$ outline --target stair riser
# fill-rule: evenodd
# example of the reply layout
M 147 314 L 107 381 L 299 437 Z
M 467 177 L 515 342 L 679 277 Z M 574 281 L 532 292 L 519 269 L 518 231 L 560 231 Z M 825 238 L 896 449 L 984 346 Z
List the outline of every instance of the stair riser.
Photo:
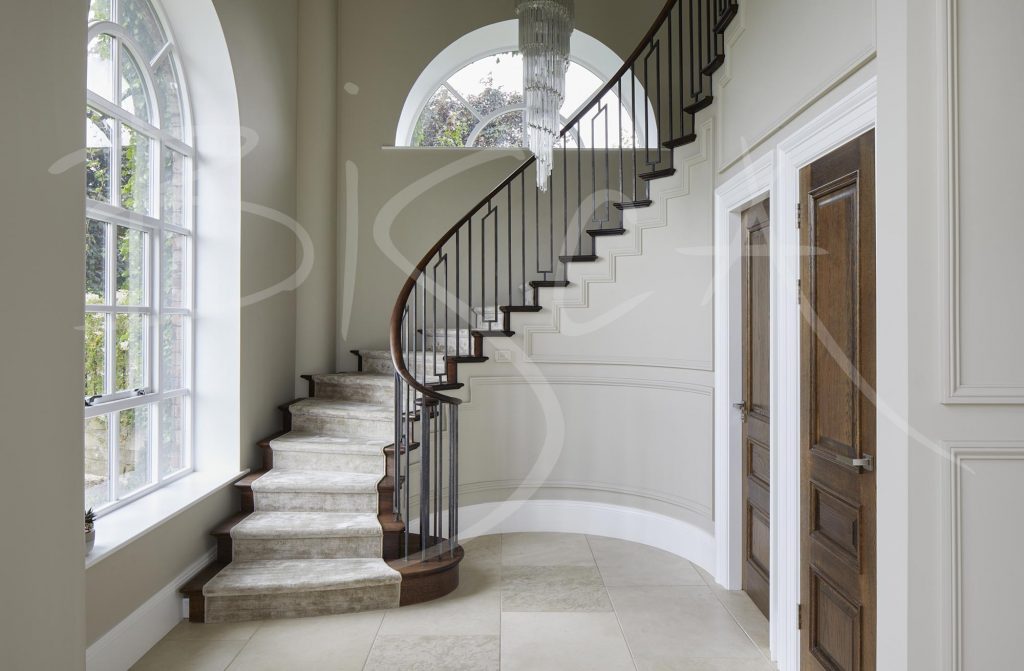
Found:
M 384 456 L 341 454 L 320 452 L 284 451 L 274 451 L 274 468 L 281 470 L 299 470 L 345 472 L 364 474 L 379 474 L 384 472 Z
M 431 373 L 436 369 L 440 374 L 445 372 L 445 353 L 438 351 L 435 355 L 425 357 L 419 356 L 416 361 L 417 377 L 422 377 L 425 369 Z M 393 375 L 395 370 L 390 359 L 365 358 L 364 363 L 364 372 Z M 463 341 L 461 354 L 465 355 L 469 352 L 466 348 L 467 343 Z M 413 359 L 409 358 L 406 362 L 410 372 L 413 368 Z M 420 347 L 419 340 L 416 347 Z
M 390 359 L 376 358 L 364 358 L 363 363 L 363 371 L 371 373 L 394 375 L 395 371 Z
M 425 338 L 425 346 L 427 350 L 431 350 L 435 352 L 455 355 L 456 354 L 467 354 L 470 350 L 471 339 L 468 335 L 460 337 L 456 337 L 451 335 L 446 339 L 443 334 L 433 335 L 427 334 Z M 480 322 L 477 328 L 499 328 L 502 321 L 501 315 L 495 322 Z M 443 368 L 439 367 L 438 371 L 443 372 Z
M 313 395 L 317 398 L 357 402 L 371 403 L 377 405 L 390 406 L 394 401 L 394 382 L 388 379 L 387 384 L 350 382 L 341 384 L 316 381 Z
M 378 493 L 359 494 L 345 493 L 334 494 L 309 492 L 253 492 L 255 510 L 263 512 L 310 512 L 378 513 Z
M 261 539 L 257 538 L 233 539 L 233 561 L 265 560 L 312 559 L 373 558 L 382 557 L 382 540 L 380 536 L 358 536 L 354 537 L 327 537 L 280 539 Z
M 390 585 L 379 585 L 347 589 L 237 596 L 206 596 L 205 622 L 210 623 L 236 622 L 280 618 L 308 617 L 394 608 L 400 604 L 400 583 Z
M 293 415 L 292 422 L 292 430 L 320 433 L 325 435 L 346 437 L 351 436 L 360 436 L 386 439 L 394 436 L 394 426 L 392 421 L 373 420 L 356 418 L 330 417 L 315 415 Z

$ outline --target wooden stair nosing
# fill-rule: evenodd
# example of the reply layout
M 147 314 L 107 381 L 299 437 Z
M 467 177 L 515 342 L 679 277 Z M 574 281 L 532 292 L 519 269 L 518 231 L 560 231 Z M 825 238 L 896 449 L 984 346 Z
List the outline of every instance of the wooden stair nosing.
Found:
M 662 143 L 662 146 L 668 149 L 672 149 L 690 144 L 696 141 L 697 137 L 696 133 L 692 133 L 668 140 Z
M 736 16 L 738 13 L 738 2 L 732 2 L 721 15 L 714 27 L 714 31 L 719 34 L 723 34 L 731 22 Z
M 511 337 L 515 335 L 515 332 L 510 330 L 481 330 L 479 331 L 475 330 L 470 333 L 473 338 L 503 337 Z
M 403 559 L 388 561 L 389 566 L 400 573 L 402 577 L 400 597 L 400 606 L 406 606 L 439 598 L 455 590 L 459 583 L 459 566 L 465 554 L 462 546 L 456 546 L 452 557 L 442 557 L 420 562 L 411 563 Z
M 684 112 L 688 114 L 694 114 L 708 107 L 712 104 L 714 99 L 712 95 L 707 95 L 683 108 Z
M 505 313 L 521 312 L 526 313 L 540 312 L 543 308 L 541 305 L 512 305 L 510 306 L 499 306 L 499 310 Z
M 433 391 L 447 391 L 460 389 L 465 386 L 464 384 L 456 381 L 449 382 L 439 383 L 425 385 Z
M 571 282 L 567 280 L 535 280 L 528 283 L 533 288 L 562 288 L 571 286 Z M 534 311 L 539 311 L 539 305 L 537 310 L 531 310 Z
M 653 201 L 649 199 L 641 199 L 643 200 L 628 201 L 613 203 L 614 207 L 619 210 L 636 209 L 645 208 L 652 205 Z
M 559 257 L 559 261 L 563 263 L 584 262 L 593 262 L 597 261 L 599 257 L 595 254 L 588 255 L 568 255 Z
M 488 361 L 490 357 L 483 356 L 461 355 L 456 356 L 450 356 L 446 357 L 446 361 L 452 362 L 457 364 L 464 363 L 482 363 Z
M 215 560 L 203 568 L 179 588 L 178 592 L 189 600 L 189 621 L 196 623 L 205 622 L 205 599 L 202 587 L 229 564 Z
M 586 232 L 593 237 L 598 237 L 618 235 L 622 235 L 626 233 L 626 229 L 621 227 L 617 228 L 611 228 L 589 229 Z
M 650 181 L 657 179 L 674 175 L 676 171 L 675 167 L 671 167 L 644 173 L 637 175 L 641 180 Z
M 713 75 L 725 62 L 725 54 L 718 54 L 718 55 L 708 63 L 703 66 L 701 70 L 702 74 L 709 77 Z

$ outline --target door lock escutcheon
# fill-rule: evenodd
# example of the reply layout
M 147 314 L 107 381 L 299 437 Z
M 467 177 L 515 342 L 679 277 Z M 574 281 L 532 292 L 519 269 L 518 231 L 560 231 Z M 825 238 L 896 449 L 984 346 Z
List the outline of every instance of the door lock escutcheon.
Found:
M 747 417 L 747 405 L 745 401 L 732 403 L 732 407 L 739 410 L 741 422 L 745 422 Z

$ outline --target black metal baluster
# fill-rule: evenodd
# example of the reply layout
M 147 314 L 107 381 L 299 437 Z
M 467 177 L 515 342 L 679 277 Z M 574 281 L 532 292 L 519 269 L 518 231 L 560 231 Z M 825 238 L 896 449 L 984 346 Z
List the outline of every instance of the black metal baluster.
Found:
M 576 252 L 577 255 L 583 255 L 583 233 L 582 210 L 583 197 L 582 196 L 582 171 L 581 162 L 582 148 L 577 131 L 576 149 L 577 159 L 577 216 L 578 238 Z
M 528 305 L 527 296 L 526 263 L 526 202 L 525 198 L 526 188 L 526 174 L 524 170 L 519 177 L 521 188 L 521 205 L 520 210 L 521 232 L 521 275 L 523 299 L 523 306 Z
M 500 217 L 499 212 L 496 208 L 492 208 L 490 214 L 494 214 L 494 275 L 493 279 L 494 283 L 493 299 L 493 322 L 497 322 L 498 318 L 499 294 L 500 259 L 499 246 L 500 235 L 499 234 L 499 221 Z M 497 324 L 492 324 L 491 329 L 495 329 Z M 486 307 L 485 309 L 485 319 L 487 319 Z
M 430 473 L 432 441 L 431 410 L 431 403 L 437 402 L 423 398 L 421 405 L 421 424 L 420 465 L 421 469 L 420 482 L 420 501 L 419 522 L 421 558 L 425 558 L 425 552 L 430 543 L 429 537 L 430 531 L 429 521 L 431 488 Z
M 633 149 L 632 196 L 633 201 L 637 201 L 637 164 L 638 142 L 636 112 L 636 75 L 633 70 L 635 64 L 626 72 L 630 73 L 632 90 L 631 99 L 632 125 Z M 624 227 L 624 210 L 620 218 L 622 227 Z M 642 109 L 646 119 L 646 104 L 642 104 Z
M 563 186 L 563 238 L 561 242 L 560 248 L 563 255 L 567 253 L 568 239 L 568 214 L 569 210 L 568 205 L 568 175 L 566 143 L 566 138 L 564 134 L 561 136 L 562 144 L 563 172 L 562 178 Z M 567 279 L 567 268 L 565 264 L 561 264 L 563 275 L 563 279 Z
M 506 187 L 507 199 L 507 275 L 508 305 L 514 305 L 514 297 L 512 285 L 512 258 L 513 254 L 512 249 L 512 193 L 511 185 Z
M 450 404 L 448 408 L 449 412 L 448 430 L 449 434 L 449 479 L 448 514 L 448 531 L 450 558 L 454 558 L 454 550 L 458 542 L 456 529 L 457 499 L 458 479 L 457 481 L 456 458 L 458 440 L 457 411 L 458 405 Z
M 668 16 L 665 22 L 667 29 L 667 55 L 668 117 L 669 126 L 667 138 L 671 140 L 675 138 L 674 129 L 674 115 L 673 74 L 673 43 L 672 16 L 672 9 L 670 9 Z M 661 145 L 659 135 L 659 148 Z M 671 151 L 670 156 L 675 153 Z

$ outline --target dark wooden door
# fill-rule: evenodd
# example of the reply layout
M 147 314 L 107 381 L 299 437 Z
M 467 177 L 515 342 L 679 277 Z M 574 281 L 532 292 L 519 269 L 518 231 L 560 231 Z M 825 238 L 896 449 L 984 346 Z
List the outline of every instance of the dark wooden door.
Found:
M 801 463 L 801 557 L 802 669 L 874 671 L 876 632 L 875 479 L 872 456 L 876 454 L 875 371 L 875 247 L 874 134 L 872 130 L 801 170 Z
M 769 611 L 770 523 L 770 336 L 769 319 L 770 289 L 769 204 L 767 200 L 744 211 L 741 217 L 743 240 L 743 408 L 743 498 L 744 504 L 742 585 L 758 608 L 768 617 Z

